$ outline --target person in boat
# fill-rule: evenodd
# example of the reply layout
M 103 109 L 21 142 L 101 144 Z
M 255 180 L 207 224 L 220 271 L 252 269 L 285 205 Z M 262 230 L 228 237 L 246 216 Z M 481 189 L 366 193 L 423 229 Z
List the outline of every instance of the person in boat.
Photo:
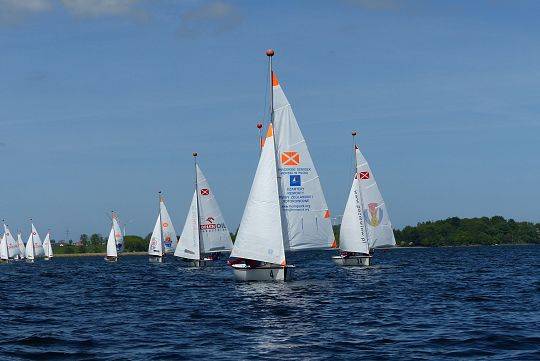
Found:
M 370 250 L 370 254 L 361 253 L 353 252 L 349 252 L 345 251 L 341 252 L 341 256 L 342 258 L 359 257 L 366 257 L 370 256 L 371 253 L 372 255 L 372 250 Z
M 237 258 L 233 260 L 228 260 L 228 265 L 231 266 L 235 264 L 240 264 L 244 263 L 246 265 L 250 268 L 255 268 L 261 266 L 263 263 L 259 261 L 248 259 L 241 258 Z

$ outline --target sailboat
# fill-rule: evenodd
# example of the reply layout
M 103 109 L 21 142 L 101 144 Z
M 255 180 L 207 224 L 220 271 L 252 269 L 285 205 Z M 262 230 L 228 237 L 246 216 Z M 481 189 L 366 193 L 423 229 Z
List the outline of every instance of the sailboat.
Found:
M 0 262 L 5 263 L 9 262 L 9 259 L 15 258 L 15 256 L 19 255 L 19 250 L 18 245 L 16 241 L 10 231 L 7 225 L 4 222 L 4 233 L 0 241 Z
M 45 257 L 44 258 L 45 260 L 49 260 L 53 258 L 53 252 L 51 243 L 50 238 L 50 231 L 48 231 L 43 242 L 44 255 Z
M 336 264 L 344 266 L 370 266 L 373 248 L 384 246 L 395 246 L 396 244 L 388 212 L 370 167 L 355 142 L 356 132 L 352 131 L 355 161 L 355 173 L 340 227 L 340 239 L 339 248 L 342 254 L 331 257 Z
M 162 194 L 159 191 L 159 213 L 150 239 L 148 253 L 150 257 L 150 261 L 157 262 L 162 262 L 166 253 L 172 253 L 176 250 L 177 240 L 176 232 L 172 223 L 172 221 L 166 208 Z
M 22 237 L 20 231 L 17 234 L 17 243 L 19 250 L 19 254 L 16 259 L 24 259 L 26 254 L 25 245 L 22 239 Z
M 31 230 L 26 246 L 26 258 L 27 262 L 33 263 L 35 259 L 39 257 L 44 254 L 44 250 L 42 244 L 41 239 L 33 223 L 31 223 Z
M 111 217 L 111 229 L 108 237 L 106 249 L 106 255 L 105 260 L 111 262 L 116 262 L 118 259 L 118 252 L 123 252 L 123 242 L 124 236 L 121 230 L 118 220 L 118 217 L 113 210 Z
M 212 190 L 207 180 L 197 162 L 197 153 L 193 153 L 195 164 L 195 188 L 186 221 L 176 249 L 174 255 L 181 258 L 191 266 L 197 267 L 206 266 L 219 258 L 220 252 L 229 251 L 232 249 L 232 242 L 231 237 L 216 199 Z
M 273 49 L 269 49 L 266 53 L 269 59 L 269 70 L 271 82 L 270 101 L 271 119 L 260 155 L 259 162 L 231 255 L 238 259 L 229 261 L 237 280 L 252 281 L 291 280 L 294 266 L 286 262 L 286 251 L 317 249 L 324 249 L 336 246 L 329 213 L 317 172 L 291 107 L 272 68 Z

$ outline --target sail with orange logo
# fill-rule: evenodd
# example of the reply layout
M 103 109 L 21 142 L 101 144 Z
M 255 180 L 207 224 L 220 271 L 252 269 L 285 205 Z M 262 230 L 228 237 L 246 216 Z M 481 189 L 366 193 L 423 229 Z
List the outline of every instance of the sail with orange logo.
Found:
M 296 250 L 330 248 L 334 241 L 334 236 L 329 212 L 317 171 L 305 141 L 290 104 L 274 72 L 272 73 L 273 83 L 273 119 L 277 157 L 278 178 L 280 182 L 280 200 L 283 222 L 286 229 L 285 236 L 286 250 Z
M 160 209 L 162 232 L 164 252 L 167 253 L 172 253 L 175 251 L 177 243 L 177 235 L 170 216 L 165 205 L 163 197 L 160 197 Z
M 355 153 L 357 177 L 363 201 L 363 215 L 365 220 L 370 248 L 385 246 L 395 246 L 396 243 L 388 211 L 372 171 L 366 159 L 359 149 L 355 145 Z

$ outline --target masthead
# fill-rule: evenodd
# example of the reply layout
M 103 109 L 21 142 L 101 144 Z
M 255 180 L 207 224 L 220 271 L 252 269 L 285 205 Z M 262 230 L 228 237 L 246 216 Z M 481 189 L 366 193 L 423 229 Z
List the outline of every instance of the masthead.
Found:
M 273 49 L 268 49 L 266 50 L 266 54 L 269 58 L 270 57 L 274 56 L 275 52 Z

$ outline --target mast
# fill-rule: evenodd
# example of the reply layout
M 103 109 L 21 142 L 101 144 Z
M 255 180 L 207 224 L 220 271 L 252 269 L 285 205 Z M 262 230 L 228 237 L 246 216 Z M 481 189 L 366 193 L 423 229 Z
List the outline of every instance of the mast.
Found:
M 272 63 L 272 58 L 276 52 L 272 49 L 266 50 L 266 54 L 269 60 L 269 70 L 270 102 L 269 100 L 270 108 L 270 118 L 274 139 L 274 156 L 275 160 L 276 172 L 277 176 L 276 181 L 278 184 L 278 194 L 279 210 L 280 218 L 282 221 L 281 228 L 283 243 L 285 242 L 285 234 L 283 224 L 284 218 L 282 212 L 281 206 L 281 202 L 279 197 L 280 187 L 280 183 L 279 179 L 280 177 L 278 165 L 278 157 L 276 145 L 276 129 L 274 125 L 274 117 L 273 94 L 273 79 L 274 79 Z M 284 243 L 284 248 L 286 247 Z M 285 262 L 286 264 L 286 257 Z
M 358 164 L 357 151 L 358 147 L 355 140 L 355 136 L 357 135 L 357 131 L 352 131 L 351 136 L 352 134 L 353 142 L 354 159 L 355 163 L 355 177 L 357 178 L 359 198 L 360 199 L 362 214 L 365 210 L 363 197 L 362 190 L 360 184 L 359 173 Z M 364 224 L 366 239 L 368 247 L 368 251 L 369 253 L 370 244 L 369 235 L 369 231 L 365 221 L 364 219 Z
M 262 148 L 264 144 L 263 139 L 262 130 L 263 124 L 261 123 L 257 123 L 258 133 L 258 138 L 259 152 L 259 156 L 262 151 Z
M 34 237 L 33 224 L 33 220 L 34 219 L 30 218 L 31 224 L 31 236 L 33 252 L 33 259 L 37 258 L 36 257 L 35 246 Z M 67 243 L 67 238 L 66 241 Z
M 199 197 L 198 187 L 197 170 L 197 158 L 198 154 L 197 152 L 193 152 L 194 163 L 195 177 L 194 183 L 196 199 L 197 217 L 197 222 L 196 226 L 197 226 L 198 242 L 199 256 L 199 260 L 201 257 L 201 241 L 200 218 Z
M 161 191 L 158 192 L 159 196 L 159 205 L 158 203 L 159 209 L 159 216 L 160 232 L 160 236 L 161 252 L 161 256 L 162 258 L 165 254 L 164 244 L 163 237 L 163 228 L 161 211 L 162 193 Z

